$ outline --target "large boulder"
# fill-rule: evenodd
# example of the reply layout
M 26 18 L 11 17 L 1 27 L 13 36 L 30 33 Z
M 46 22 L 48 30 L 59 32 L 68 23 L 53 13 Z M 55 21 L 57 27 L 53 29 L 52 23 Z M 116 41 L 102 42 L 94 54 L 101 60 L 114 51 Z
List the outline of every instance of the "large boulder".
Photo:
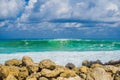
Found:
M 97 69 L 97 67 L 92 70 L 93 71 L 88 72 L 86 80 L 112 80 L 114 79 L 110 76 L 112 75 L 107 74 L 103 68 L 99 68 L 99 66 Z
M 42 60 L 39 64 L 40 69 L 44 69 L 44 68 L 53 70 L 54 68 L 55 70 L 56 64 L 54 62 L 49 59 L 44 59 L 46 60 Z
M 18 77 L 19 71 L 18 67 L 12 66 L 2 66 L 0 70 L 0 76 L 2 76 L 2 78 L 7 78 L 9 74 L 10 75 L 11 75 L 15 77 Z
M 25 56 L 23 56 L 22 60 L 22 64 L 25 66 L 32 65 L 34 63 L 31 57 Z
M 5 62 L 6 67 L 7 66 L 21 66 L 22 65 L 22 61 L 20 60 L 14 59 L 12 59 Z

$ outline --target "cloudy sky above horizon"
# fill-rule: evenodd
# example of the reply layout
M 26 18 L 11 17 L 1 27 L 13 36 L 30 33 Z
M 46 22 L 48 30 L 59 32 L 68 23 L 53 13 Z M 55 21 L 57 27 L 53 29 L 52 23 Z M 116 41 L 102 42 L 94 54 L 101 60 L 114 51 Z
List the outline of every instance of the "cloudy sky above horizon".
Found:
M 93 39 L 91 38 L 98 39 L 120 39 L 120 0 L 0 0 L 0 39 L 22 39 L 33 38 L 37 39 L 42 38 L 78 38 Z

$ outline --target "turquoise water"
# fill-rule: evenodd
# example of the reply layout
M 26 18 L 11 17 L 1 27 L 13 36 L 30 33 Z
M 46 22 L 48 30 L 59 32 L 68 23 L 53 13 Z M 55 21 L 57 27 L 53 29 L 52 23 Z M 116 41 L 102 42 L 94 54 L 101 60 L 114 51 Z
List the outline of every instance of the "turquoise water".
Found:
M 52 39 L 50 40 L 0 40 L 0 53 L 10 53 L 25 52 L 37 52 L 52 51 L 109 51 L 120 50 L 120 41 L 113 40 L 109 41 L 111 40 L 81 40 L 77 39 L 75 40 L 59 39 Z

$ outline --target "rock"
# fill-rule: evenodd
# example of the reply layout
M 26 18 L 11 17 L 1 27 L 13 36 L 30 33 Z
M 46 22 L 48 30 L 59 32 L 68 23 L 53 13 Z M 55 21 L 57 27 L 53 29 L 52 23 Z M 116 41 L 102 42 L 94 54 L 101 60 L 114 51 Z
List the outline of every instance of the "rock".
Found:
M 64 72 L 60 74 L 60 77 L 66 78 L 78 76 L 77 75 L 75 72 L 75 71 L 70 70 L 66 69 L 65 71 L 64 69 Z
M 40 77 L 39 80 L 48 80 L 48 79 L 44 77 Z
M 56 65 L 56 64 L 49 59 L 44 59 L 46 60 L 42 60 L 39 64 L 39 67 L 42 69 L 46 68 L 47 69 L 52 69 L 50 70 L 55 69 Z
M 84 60 L 82 63 L 82 66 L 86 66 L 90 67 L 90 64 L 88 60 Z
M 15 77 L 18 77 L 19 71 L 18 67 L 12 66 L 2 66 L 1 69 L 0 73 L 3 79 L 4 78 L 5 78 L 9 75 L 11 75 Z
M 29 78 L 29 77 L 25 80 L 38 80 L 35 78 Z
M 99 64 L 93 64 L 92 63 L 91 68 L 99 67 L 103 67 L 103 65 Z
M 40 76 L 41 78 L 41 73 L 39 71 L 38 73 L 34 73 L 27 77 L 30 78 L 34 78 L 39 79 Z
M 27 68 L 30 74 L 37 72 L 39 69 L 39 65 L 34 63 L 35 64 L 28 65 Z
M 100 60 L 92 61 L 84 60 L 82 63 L 83 66 L 91 67 L 92 64 L 99 64 L 103 65 L 103 64 Z
M 91 71 L 93 72 L 88 72 L 86 80 L 112 80 L 114 79 L 110 76 L 112 75 L 107 74 L 103 68 L 95 68 Z
M 11 60 L 9 60 L 5 62 L 5 65 L 8 66 L 21 66 L 22 65 L 22 61 L 21 60 L 13 59 Z
M 65 67 L 71 69 L 75 68 L 75 65 L 71 63 L 69 63 L 65 65 Z
M 60 71 L 58 70 L 52 70 L 46 69 L 42 69 L 41 74 L 43 76 L 49 78 L 58 77 L 56 76 L 60 75 Z
M 83 80 L 78 76 L 74 77 L 70 77 L 68 78 L 60 77 L 59 77 L 55 80 Z
M 115 65 L 120 64 L 120 60 L 115 60 L 117 61 L 112 60 L 108 62 L 103 65 Z
M 120 70 L 119 70 L 115 73 L 114 80 L 120 80 Z
M 32 65 L 34 63 L 32 59 L 31 58 L 27 56 L 23 56 L 22 60 L 22 64 L 25 66 Z
M 6 79 L 4 80 L 18 80 L 12 75 L 8 75 Z
M 120 68 L 110 65 L 106 65 L 108 66 L 104 66 L 105 71 L 111 73 L 111 74 L 115 74 L 119 69 Z
M 84 66 L 81 66 L 79 70 L 79 71 L 83 73 L 87 73 L 88 71 L 88 67 Z
M 25 80 L 28 75 L 29 75 L 28 71 L 26 67 L 23 67 L 19 68 L 19 74 L 18 79 L 21 80 Z

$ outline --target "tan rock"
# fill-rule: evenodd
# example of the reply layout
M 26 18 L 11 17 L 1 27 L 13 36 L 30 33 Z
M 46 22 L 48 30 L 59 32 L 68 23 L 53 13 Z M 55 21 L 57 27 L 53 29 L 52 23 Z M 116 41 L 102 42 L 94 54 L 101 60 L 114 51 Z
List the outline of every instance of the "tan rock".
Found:
M 91 68 L 99 67 L 103 67 L 103 65 L 99 64 L 93 64 L 92 63 Z
M 107 74 L 103 68 L 95 67 L 97 68 L 95 68 L 90 72 L 87 74 L 87 76 L 86 80 L 112 80 L 114 79 L 110 76 L 112 75 Z
M 32 65 L 34 63 L 32 59 L 31 58 L 27 56 L 23 56 L 22 60 L 22 64 L 25 66 Z
M 29 75 L 28 71 L 26 67 L 23 67 L 19 68 L 19 74 L 18 79 L 21 80 L 25 80 L 28 75 Z
M 46 77 L 49 78 L 57 77 L 60 73 L 60 71 L 54 70 L 53 71 L 48 69 L 42 69 L 41 74 L 41 75 Z
M 14 59 L 12 59 L 5 62 L 6 67 L 7 66 L 21 66 L 22 65 L 22 61 L 20 60 Z
M 1 69 L 0 73 L 2 77 L 2 78 L 6 78 L 8 75 L 12 75 L 16 77 L 18 77 L 19 71 L 18 67 L 12 66 L 2 66 Z
M 87 73 L 88 71 L 88 67 L 84 66 L 81 66 L 79 70 L 79 71 L 83 73 Z
M 12 75 L 8 75 L 6 79 L 3 80 L 18 80 Z
M 64 71 L 64 72 L 60 74 L 60 77 L 66 78 L 73 77 L 74 77 L 78 74 L 74 73 L 76 72 L 68 69 L 67 69 L 65 70 Z
M 30 65 L 27 65 L 27 68 L 30 74 L 37 72 L 39 69 L 39 65 L 35 63 L 34 63 Z
M 115 74 L 119 69 L 120 68 L 110 65 L 106 65 L 108 66 L 104 66 L 105 71 L 108 72 Z
M 120 80 L 120 70 L 119 70 L 115 73 L 114 80 Z
M 48 80 L 48 79 L 44 77 L 40 77 L 39 80 Z
M 74 77 L 70 77 L 68 78 L 60 77 L 59 77 L 55 80 L 83 80 L 78 76 Z
M 43 68 L 50 69 L 55 69 L 56 64 L 49 59 L 44 59 L 46 60 L 42 60 L 39 64 L 39 66 L 42 70 Z

